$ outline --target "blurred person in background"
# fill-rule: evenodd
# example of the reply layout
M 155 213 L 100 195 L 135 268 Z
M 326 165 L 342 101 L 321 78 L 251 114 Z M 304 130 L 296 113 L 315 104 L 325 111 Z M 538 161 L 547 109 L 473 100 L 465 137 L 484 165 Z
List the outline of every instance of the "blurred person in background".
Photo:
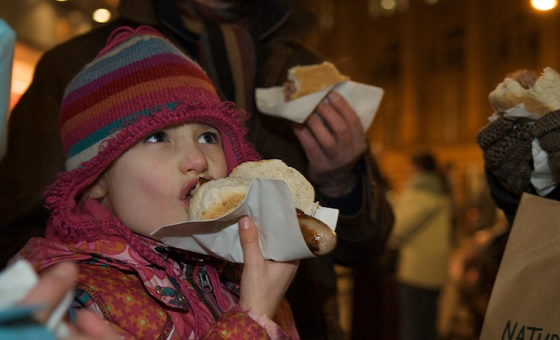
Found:
M 459 233 L 449 261 L 449 279 L 444 288 L 440 300 L 438 323 L 438 328 L 442 339 L 449 340 L 478 340 L 482 329 L 482 325 L 491 294 L 508 238 L 510 228 L 504 214 L 495 204 L 487 187 L 486 186 L 478 192 L 472 201 L 472 208 L 479 212 L 478 217 L 463 233 Z
M 41 191 L 53 182 L 56 174 L 64 168 L 64 159 L 58 131 L 58 114 L 64 89 L 73 76 L 102 49 L 111 31 L 118 26 L 150 25 L 162 32 L 180 48 L 199 62 L 216 86 L 221 97 L 252 113 L 250 122 L 248 139 L 255 144 L 263 158 L 278 158 L 300 171 L 314 184 L 321 205 L 339 209 L 338 244 L 334 252 L 326 256 L 303 261 L 287 295 L 293 309 L 300 335 L 305 339 L 342 339 L 346 337 L 339 324 L 335 264 L 354 267 L 383 252 L 393 221 L 391 208 L 385 198 L 385 191 L 376 162 L 370 151 L 367 140 L 356 114 L 343 97 L 334 92 L 316 109 L 316 113 L 302 125 L 295 125 L 289 121 L 260 114 L 255 107 L 254 88 L 282 85 L 291 66 L 320 63 L 324 58 L 301 43 L 316 21 L 314 14 L 296 0 L 265 0 L 256 2 L 243 0 L 119 0 L 119 19 L 62 44 L 47 52 L 38 63 L 32 83 L 12 112 L 9 124 L 8 151 L 0 166 L 0 196 L 2 264 L 31 237 L 43 235 L 47 216 Z
M 438 302 L 441 289 L 448 279 L 448 261 L 453 242 L 452 238 L 454 214 L 454 207 L 449 184 L 439 169 L 435 157 L 429 152 L 424 151 L 413 154 L 410 159 L 411 174 L 403 190 L 399 193 L 394 202 L 395 224 L 389 242 L 389 247 L 398 250 L 399 254 L 396 271 L 398 312 L 398 332 L 400 340 L 433 340 L 438 339 L 437 326 Z
M 441 338 L 447 340 L 476 340 L 480 338 L 484 318 L 508 238 L 509 226 L 504 217 L 497 220 L 492 226 L 477 230 L 470 235 L 462 237 L 453 251 L 450 260 L 450 279 L 444 290 L 443 300 L 440 306 L 440 312 L 439 325 Z

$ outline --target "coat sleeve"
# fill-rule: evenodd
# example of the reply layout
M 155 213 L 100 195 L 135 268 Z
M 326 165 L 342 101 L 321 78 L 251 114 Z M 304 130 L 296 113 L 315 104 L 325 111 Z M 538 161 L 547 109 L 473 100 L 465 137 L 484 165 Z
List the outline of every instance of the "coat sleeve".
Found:
M 204 340 L 225 339 L 240 339 L 244 338 L 251 339 L 265 339 L 282 340 L 291 338 L 284 330 L 271 320 L 265 317 L 252 315 L 237 308 L 234 308 L 225 313 L 210 329 L 203 338 Z
M 291 309 L 286 299 L 282 299 L 274 320 L 271 320 L 264 316 L 260 316 L 245 312 L 238 308 L 234 308 L 224 314 L 208 332 L 204 339 L 221 339 L 225 338 L 234 339 L 242 338 L 261 339 L 276 339 L 280 340 L 287 339 L 298 339 L 299 335 L 294 323 Z
M 366 261 L 383 253 L 389 236 L 393 227 L 394 218 L 392 209 L 387 200 L 386 193 L 386 183 L 373 156 L 368 150 L 363 157 L 362 161 L 357 165 L 356 170 L 358 179 L 357 184 L 351 193 L 345 197 L 331 199 L 324 197 L 320 199 L 328 206 L 340 209 L 339 221 L 336 229 L 338 240 L 337 246 L 333 253 L 335 263 L 346 266 L 353 267 L 362 264 Z M 347 205 L 351 205 L 354 207 L 349 209 Z

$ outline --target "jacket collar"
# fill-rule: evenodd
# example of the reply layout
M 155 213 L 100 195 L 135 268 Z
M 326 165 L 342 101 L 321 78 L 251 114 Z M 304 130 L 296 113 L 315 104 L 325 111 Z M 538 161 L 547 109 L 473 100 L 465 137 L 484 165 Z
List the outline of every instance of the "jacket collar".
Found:
M 43 238 L 32 238 L 13 259 L 24 258 L 31 262 L 35 268 L 39 272 L 63 261 L 68 261 L 92 265 L 116 267 L 120 270 L 137 274 L 149 294 L 172 308 L 188 309 L 190 307 L 185 302 L 177 282 L 166 273 L 165 269 L 155 267 L 137 253 L 119 237 L 107 237 L 106 239 L 89 242 L 81 242 L 71 245 L 56 241 Z M 158 242 L 146 239 L 152 249 L 172 265 L 176 277 L 182 281 L 185 277 L 185 266 L 197 266 L 210 263 L 221 272 L 224 262 L 209 257 L 189 252 L 176 251 Z M 177 256 L 183 257 L 183 262 L 177 262 Z

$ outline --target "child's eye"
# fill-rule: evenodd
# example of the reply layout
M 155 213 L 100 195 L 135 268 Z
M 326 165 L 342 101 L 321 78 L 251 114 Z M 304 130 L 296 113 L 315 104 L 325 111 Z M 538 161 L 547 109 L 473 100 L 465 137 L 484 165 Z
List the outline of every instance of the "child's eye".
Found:
M 199 143 L 216 144 L 219 142 L 219 134 L 215 132 L 205 132 L 207 133 L 203 133 L 199 138 Z
M 147 143 L 156 143 L 167 142 L 168 140 L 167 135 L 163 132 L 156 132 L 146 138 L 145 138 L 144 142 Z

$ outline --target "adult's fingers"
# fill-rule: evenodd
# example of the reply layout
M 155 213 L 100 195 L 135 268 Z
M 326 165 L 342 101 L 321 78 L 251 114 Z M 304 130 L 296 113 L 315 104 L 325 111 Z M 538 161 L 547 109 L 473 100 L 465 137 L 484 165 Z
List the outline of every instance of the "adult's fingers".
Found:
M 351 135 L 360 135 L 364 134 L 363 129 L 360 118 L 344 97 L 335 91 L 331 91 L 328 96 L 328 101 L 333 107 L 336 111 L 340 113 L 341 117 L 345 120 L 351 130 Z
M 45 323 L 53 311 L 69 291 L 73 289 L 75 281 L 78 275 L 78 268 L 74 263 L 68 262 L 63 262 L 55 266 L 51 269 L 41 274 L 38 284 L 34 287 L 30 294 L 21 301 L 20 304 L 30 304 L 45 306 L 34 315 L 39 321 Z
M 323 133 L 317 135 L 317 138 L 323 139 L 324 138 L 331 138 L 335 139 L 335 143 L 344 138 L 349 138 L 345 135 L 349 135 L 350 130 L 344 114 L 341 110 L 349 110 L 353 112 L 352 108 L 348 105 L 340 105 L 337 107 L 334 106 L 330 98 L 337 95 L 331 92 L 325 100 L 317 108 L 317 112 L 319 115 L 323 125 L 328 128 L 328 134 Z M 334 98 L 341 97 L 338 96 Z
M 84 309 L 85 310 L 78 310 L 76 314 L 76 324 L 72 326 L 73 330 L 71 335 L 63 339 L 65 340 L 115 340 L 122 339 L 112 327 L 107 320 L 101 318 L 92 312 Z
M 298 124 L 293 124 L 293 129 L 294 133 L 300 142 L 309 161 L 312 164 L 318 160 L 322 160 L 325 156 L 323 152 L 322 148 L 313 134 L 307 126 Z
M 305 125 L 311 132 L 324 153 L 330 153 L 334 149 L 335 149 L 338 141 L 338 137 L 332 126 L 327 122 L 326 118 L 329 116 L 333 116 L 338 115 L 328 103 L 321 103 L 317 109 L 316 113 L 314 113 L 306 120 Z

